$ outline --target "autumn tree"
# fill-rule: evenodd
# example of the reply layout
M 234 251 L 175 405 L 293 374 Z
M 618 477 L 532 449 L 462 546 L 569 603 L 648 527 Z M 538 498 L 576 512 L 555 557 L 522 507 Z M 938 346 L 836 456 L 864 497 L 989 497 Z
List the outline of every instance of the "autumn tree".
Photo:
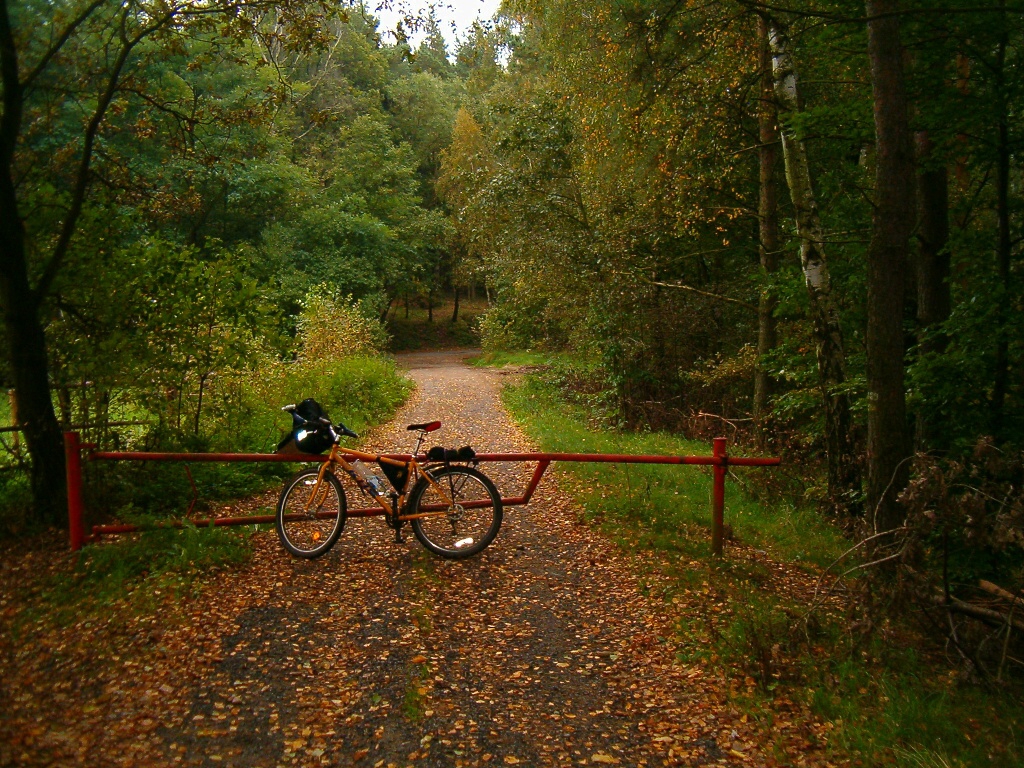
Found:
M 3 84 L 3 112 L 0 123 L 0 290 L 10 375 L 19 398 L 19 414 L 32 461 L 32 490 L 40 520 L 59 522 L 65 497 L 61 435 L 52 404 L 45 322 L 48 300 L 76 243 L 76 235 L 97 180 L 95 159 L 107 137 L 110 115 L 134 97 L 145 100 L 150 83 L 145 76 L 146 64 L 180 44 L 188 35 L 220 31 L 226 44 L 249 39 L 272 9 L 280 35 L 291 29 L 305 45 L 316 40 L 318 11 L 314 5 L 247 2 L 187 3 L 172 5 L 94 0 L 47 7 L 4 2 L 0 6 L 0 72 Z M 40 189 L 62 190 L 49 204 L 47 216 L 36 216 Z

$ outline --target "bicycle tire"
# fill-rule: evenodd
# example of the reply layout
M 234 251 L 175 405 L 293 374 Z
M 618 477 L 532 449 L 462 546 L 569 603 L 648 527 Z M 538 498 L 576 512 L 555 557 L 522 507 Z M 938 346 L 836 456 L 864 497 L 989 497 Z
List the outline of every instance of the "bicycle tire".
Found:
M 504 516 L 500 496 L 494 484 L 486 475 L 474 468 L 456 465 L 429 471 L 431 476 L 446 492 L 454 503 L 442 514 L 429 515 L 431 506 L 446 506 L 446 501 L 430 483 L 421 478 L 411 494 L 408 508 L 414 515 L 428 515 L 411 519 L 413 532 L 422 545 L 431 552 L 447 559 L 463 559 L 477 554 L 491 544 L 499 531 Z M 464 507 L 468 502 L 477 502 L 480 506 Z
M 347 503 L 343 488 L 333 473 L 325 471 L 324 480 L 319 489 L 322 499 L 312 500 L 309 496 L 318 490 L 316 481 L 320 471 L 318 467 L 310 467 L 300 471 L 285 484 L 279 499 L 276 512 L 276 526 L 281 543 L 292 555 L 303 558 L 312 559 L 322 556 L 334 545 L 342 532 L 347 518 Z

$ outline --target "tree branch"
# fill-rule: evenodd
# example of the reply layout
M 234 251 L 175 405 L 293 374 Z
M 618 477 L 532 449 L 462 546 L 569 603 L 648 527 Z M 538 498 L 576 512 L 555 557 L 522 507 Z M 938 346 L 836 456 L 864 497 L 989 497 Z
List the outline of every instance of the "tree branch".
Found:
M 661 287 L 685 290 L 708 298 L 740 305 L 757 313 L 758 307 L 751 303 L 745 301 L 730 297 L 701 290 L 684 284 L 672 283 L 642 279 L 648 284 Z
M 81 24 L 85 21 L 99 8 L 109 0 L 95 0 L 86 7 L 64 30 L 57 39 L 44 53 L 36 65 L 27 75 L 22 85 L 26 88 L 30 87 L 32 83 L 45 69 L 54 56 L 60 51 Z
M 906 16 L 987 13 L 1005 13 L 1024 14 L 1024 7 L 1011 7 L 989 6 L 970 8 L 956 8 L 952 7 L 936 8 L 922 8 L 895 10 L 866 16 L 846 16 L 837 13 L 822 11 L 806 10 L 769 4 L 755 0 L 738 0 L 739 4 L 750 8 L 757 12 L 763 13 L 767 11 L 789 14 L 799 18 L 813 18 L 840 23 L 861 24 L 888 18 L 896 18 Z
M 112 66 L 105 89 L 100 95 L 95 109 L 85 131 L 82 152 L 72 191 L 71 204 L 62 224 L 60 234 L 51 256 L 33 293 L 36 301 L 40 302 L 48 294 L 65 258 L 77 225 L 77 221 L 83 209 L 96 137 L 114 95 L 117 91 L 121 75 L 133 50 L 140 42 L 166 25 L 175 17 L 177 10 L 173 8 L 130 37 L 127 33 L 129 9 L 125 9 L 121 17 L 121 49 Z

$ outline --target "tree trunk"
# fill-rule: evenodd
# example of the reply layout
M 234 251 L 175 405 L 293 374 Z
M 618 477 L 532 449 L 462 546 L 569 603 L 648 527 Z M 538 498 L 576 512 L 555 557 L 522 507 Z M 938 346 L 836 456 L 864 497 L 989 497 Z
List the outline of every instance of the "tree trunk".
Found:
M 866 0 L 868 47 L 872 85 L 876 139 L 875 205 L 867 261 L 867 330 L 866 335 L 868 408 L 867 480 L 866 499 L 875 530 L 890 530 L 901 523 L 897 497 L 909 478 L 909 446 L 905 403 L 903 319 L 909 240 L 914 221 L 914 164 L 903 70 L 903 58 L 897 0 Z
M 194 421 L 194 434 L 197 438 L 200 433 L 201 416 L 205 386 L 209 373 L 204 373 L 199 376 L 198 387 L 197 408 Z
M 21 230 L 21 223 L 8 190 L 14 191 L 7 176 L 0 180 L 0 207 L 3 211 L 0 215 L 0 302 L 3 308 L 9 364 L 18 403 L 18 413 L 32 463 L 30 479 L 37 519 L 48 525 L 59 525 L 66 520 L 66 484 L 62 433 L 56 417 L 50 395 L 47 354 L 44 330 L 39 318 L 39 308 L 29 286 L 22 238 L 17 235 L 11 238 L 12 230 Z
M 823 236 L 811 179 L 810 168 L 805 145 L 796 135 L 790 117 L 800 112 L 800 104 L 797 77 L 789 52 L 789 45 L 784 26 L 770 16 L 767 20 L 772 57 L 776 104 L 780 114 L 781 134 L 785 172 L 795 213 L 802 268 L 809 297 L 810 311 L 816 343 L 816 356 L 823 403 L 828 470 L 828 488 L 832 503 L 841 514 L 854 512 L 859 488 L 859 477 L 850 434 L 851 423 L 849 398 L 843 389 L 846 378 L 845 355 L 838 308 L 832 293 L 830 277 L 823 247 Z
M 456 284 L 454 287 L 454 306 L 452 318 L 452 324 L 457 323 L 458 319 L 459 312 L 460 306 L 460 299 L 459 288 Z
M 16 49 L 6 1 L 0 4 L 0 72 L 3 84 L 3 112 L 0 118 L 0 259 L 0 303 L 3 313 L 9 364 L 18 403 L 18 413 L 32 462 L 30 479 L 37 519 L 48 524 L 56 524 L 66 519 L 66 484 L 62 435 L 51 401 L 44 327 L 40 319 L 40 300 L 29 284 L 24 226 L 21 219 L 13 175 L 13 159 L 21 126 L 24 92 L 20 82 Z
M 1007 20 L 1004 12 L 1002 16 L 1002 30 L 999 42 L 996 65 L 997 129 L 996 191 L 997 237 L 997 265 L 998 283 L 995 318 L 996 355 L 992 395 L 990 405 L 991 431 L 997 440 L 1001 440 L 1005 431 L 1003 415 L 1008 386 L 1009 360 L 1009 350 L 1007 322 L 1007 305 L 1010 300 L 1010 271 L 1012 247 L 1010 228 L 1010 204 L 1009 195 L 1011 155 L 1005 74 L 1005 62 L 1008 43 Z
M 919 355 L 924 356 L 942 355 L 948 343 L 946 335 L 935 329 L 948 319 L 951 309 L 950 278 L 950 255 L 948 249 L 949 221 L 948 172 L 945 165 L 935 165 L 932 157 L 934 148 L 927 132 L 922 130 L 916 137 L 918 164 L 922 169 L 917 176 L 919 221 L 918 233 L 919 245 L 916 264 L 917 314 Z M 945 447 L 941 432 L 923 411 L 916 415 L 916 440 L 918 451 Z
M 768 39 L 768 25 L 764 18 L 759 18 L 758 34 L 761 57 L 761 91 L 758 113 L 759 135 L 759 256 L 764 278 L 768 281 L 779 268 L 780 250 L 778 207 L 778 191 L 776 177 L 779 135 L 773 90 L 772 62 Z M 774 383 L 763 366 L 763 358 L 777 346 L 777 331 L 774 313 L 778 301 L 771 289 L 767 287 L 761 290 L 758 308 L 758 363 L 755 369 L 753 412 L 759 443 L 764 444 L 764 420 L 768 412 L 768 403 Z

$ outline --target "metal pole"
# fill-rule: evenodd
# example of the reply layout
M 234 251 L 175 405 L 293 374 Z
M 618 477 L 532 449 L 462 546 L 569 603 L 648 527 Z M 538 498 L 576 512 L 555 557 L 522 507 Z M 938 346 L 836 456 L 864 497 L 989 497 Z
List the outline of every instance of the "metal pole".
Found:
M 723 554 L 725 480 L 727 469 L 726 438 L 720 437 L 713 440 L 713 457 L 718 461 L 714 466 L 712 524 L 712 554 L 717 557 Z
M 64 437 L 66 460 L 66 467 L 68 502 L 69 535 L 72 552 L 82 549 L 84 542 L 82 489 L 81 452 L 80 435 L 76 432 L 65 432 Z

